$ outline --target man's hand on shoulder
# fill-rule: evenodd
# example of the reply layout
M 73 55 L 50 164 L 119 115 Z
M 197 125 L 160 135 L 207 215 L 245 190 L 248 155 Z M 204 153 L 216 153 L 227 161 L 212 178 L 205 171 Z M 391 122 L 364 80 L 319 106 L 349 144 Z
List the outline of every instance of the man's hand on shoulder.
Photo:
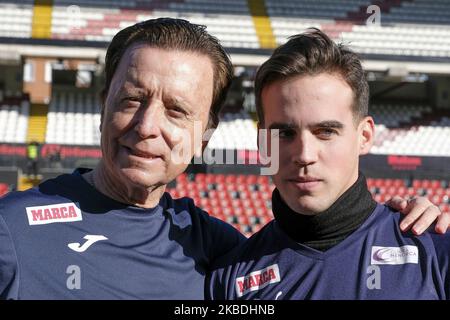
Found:
M 400 224 L 400 228 L 403 232 L 407 232 L 410 228 L 415 235 L 420 235 L 432 224 L 436 221 L 435 231 L 442 234 L 446 232 L 450 224 L 450 213 L 441 211 L 438 207 L 425 197 L 416 197 L 408 200 L 399 196 L 395 196 L 386 202 L 386 205 L 406 215 Z

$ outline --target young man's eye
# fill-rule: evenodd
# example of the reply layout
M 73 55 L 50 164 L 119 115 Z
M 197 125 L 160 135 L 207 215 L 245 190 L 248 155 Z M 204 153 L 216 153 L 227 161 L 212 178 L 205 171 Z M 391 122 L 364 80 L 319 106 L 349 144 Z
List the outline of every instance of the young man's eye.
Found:
M 280 129 L 278 134 L 279 138 L 283 139 L 287 139 L 292 138 L 295 136 L 296 132 L 295 130 L 289 129 Z
M 317 130 L 317 135 L 322 138 L 329 138 L 338 133 L 337 132 L 337 131 L 333 129 L 326 128 L 322 128 L 322 129 Z

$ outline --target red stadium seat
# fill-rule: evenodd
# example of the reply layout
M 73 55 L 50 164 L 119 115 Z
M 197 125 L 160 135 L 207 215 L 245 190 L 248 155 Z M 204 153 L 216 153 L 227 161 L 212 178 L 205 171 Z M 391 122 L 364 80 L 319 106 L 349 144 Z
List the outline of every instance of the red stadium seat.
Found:
M 384 187 L 385 185 L 385 180 L 383 179 L 381 179 L 377 178 L 379 179 L 374 179 L 374 186 L 380 188 L 380 187 Z
M 442 202 L 443 204 L 443 195 L 435 195 L 430 198 L 430 201 L 434 203 L 434 204 L 439 206 Z
M 439 180 L 431 180 L 430 185 L 431 188 L 436 189 L 441 188 L 441 181 Z
M 0 196 L 2 196 L 8 192 L 10 190 L 8 190 L 9 188 L 7 184 L 1 183 L 0 184 Z
M 405 187 L 404 180 L 400 179 L 395 179 L 394 178 L 393 183 L 392 185 L 396 187 Z
M 444 212 L 450 213 L 450 204 L 441 204 L 440 207 L 441 211 Z
M 426 179 L 422 180 L 419 180 L 420 183 L 421 181 L 421 187 L 424 188 L 430 188 L 431 186 L 431 181 Z
M 195 180 L 197 183 L 200 182 L 204 182 L 205 180 L 205 174 L 203 173 L 197 173 L 195 176 Z
M 225 178 L 225 183 L 229 184 L 234 185 L 234 184 L 236 181 L 236 176 L 234 175 L 227 175 Z
M 413 180 L 412 187 L 415 188 L 420 188 L 422 185 L 422 181 L 420 180 Z

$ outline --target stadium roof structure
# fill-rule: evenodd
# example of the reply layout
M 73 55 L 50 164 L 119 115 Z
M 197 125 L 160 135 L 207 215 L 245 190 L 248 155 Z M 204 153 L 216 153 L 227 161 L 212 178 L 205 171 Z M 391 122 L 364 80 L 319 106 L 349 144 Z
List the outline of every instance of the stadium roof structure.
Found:
M 10 38 L 4 38 L 0 37 L 0 62 L 10 64 L 20 64 L 22 56 L 31 57 L 66 58 L 89 59 L 94 59 L 103 65 L 108 42 L 72 40 L 32 39 Z M 425 74 L 450 74 L 450 59 L 441 57 L 426 57 L 387 55 L 361 54 L 365 71 L 384 72 L 388 73 L 390 69 L 402 70 L 407 74 L 412 74 L 416 73 Z M 226 48 L 229 53 L 234 64 L 241 66 L 258 66 L 268 59 L 272 51 L 267 49 Z

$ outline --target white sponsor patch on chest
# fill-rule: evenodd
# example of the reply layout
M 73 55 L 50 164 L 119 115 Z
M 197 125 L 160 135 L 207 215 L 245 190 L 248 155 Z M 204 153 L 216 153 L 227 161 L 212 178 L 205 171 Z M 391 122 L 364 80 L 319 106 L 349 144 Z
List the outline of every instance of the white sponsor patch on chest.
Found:
M 409 263 L 418 264 L 418 257 L 419 259 L 418 249 L 416 246 L 408 245 L 398 247 L 390 247 L 372 246 L 371 255 L 371 265 L 397 265 Z
M 73 203 L 62 203 L 60 204 L 55 204 L 43 206 L 26 207 L 27 216 L 28 216 L 29 225 L 38 225 L 54 223 L 60 223 L 77 221 L 81 221 L 82 217 L 81 210 Z
M 249 292 L 258 290 L 263 288 L 272 283 L 280 282 L 280 276 L 278 264 L 273 264 L 263 269 L 252 272 L 250 274 L 237 278 L 235 284 L 237 296 L 240 297 Z

